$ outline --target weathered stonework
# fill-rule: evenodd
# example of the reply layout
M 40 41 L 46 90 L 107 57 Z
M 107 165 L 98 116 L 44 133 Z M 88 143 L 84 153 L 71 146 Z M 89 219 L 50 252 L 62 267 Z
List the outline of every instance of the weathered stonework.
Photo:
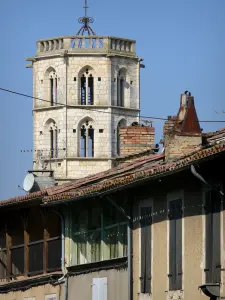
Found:
M 61 38 L 37 41 L 37 54 L 33 62 L 33 94 L 35 98 L 33 107 L 34 155 L 33 170 L 53 170 L 55 178 L 61 182 L 82 177 L 111 168 L 113 164 L 113 158 L 118 155 L 117 145 L 119 124 L 129 125 L 133 122 L 138 121 L 139 109 L 139 73 L 140 69 L 139 60 L 135 54 L 135 41 L 120 39 L 113 38 L 95 37 L 100 44 L 102 38 L 102 47 L 93 48 L 85 46 L 84 40 L 81 49 L 77 45 L 71 46 L 72 40 L 76 42 L 76 38 Z M 80 135 L 81 125 L 86 121 L 91 122 L 94 129 L 94 158 L 80 158 Z M 81 105 L 81 76 L 88 70 L 94 79 L 94 105 Z M 125 74 L 124 97 L 123 107 L 118 106 L 117 78 L 120 71 Z M 57 137 L 57 155 L 52 157 L 50 147 L 50 131 L 54 126 L 54 133 Z M 57 80 L 56 95 L 54 105 L 51 104 L 51 92 L 50 79 L 53 75 Z M 115 48 L 113 42 L 117 43 Z
M 196 150 L 200 148 L 202 143 L 202 137 L 200 136 L 195 136 L 181 135 L 174 133 L 165 136 L 165 140 L 164 144 L 165 148 L 165 154 L 166 160 L 170 160 L 178 158 L 182 156 L 187 155 Z

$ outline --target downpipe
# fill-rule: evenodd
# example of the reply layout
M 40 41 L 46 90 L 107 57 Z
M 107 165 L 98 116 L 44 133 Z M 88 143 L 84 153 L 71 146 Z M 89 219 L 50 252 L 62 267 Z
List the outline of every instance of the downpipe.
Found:
M 196 170 L 194 165 L 191 165 L 191 172 L 193 175 L 194 176 L 207 186 L 208 186 L 213 189 L 217 191 L 219 194 L 220 192 L 220 195 L 224 197 L 224 193 L 219 189 L 213 185 L 207 182 Z
M 133 282 L 132 277 L 132 228 L 132 224 L 130 220 L 129 219 L 127 226 L 128 245 L 128 300 L 132 300 L 132 288 Z

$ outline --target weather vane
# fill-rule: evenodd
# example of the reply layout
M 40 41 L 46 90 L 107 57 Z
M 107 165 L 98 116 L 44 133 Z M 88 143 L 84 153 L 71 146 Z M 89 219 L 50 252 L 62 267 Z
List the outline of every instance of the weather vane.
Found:
M 82 35 L 82 37 L 85 33 L 85 32 L 89 35 L 96 35 L 94 31 L 92 29 L 89 24 L 94 22 L 94 19 L 92 17 L 88 17 L 87 15 L 87 11 L 88 7 L 87 4 L 87 0 L 83 0 L 85 1 L 85 4 L 83 8 L 84 8 L 84 14 L 85 12 L 84 16 L 79 18 L 78 21 L 79 23 L 83 24 L 83 25 L 79 31 L 78 30 L 77 35 Z

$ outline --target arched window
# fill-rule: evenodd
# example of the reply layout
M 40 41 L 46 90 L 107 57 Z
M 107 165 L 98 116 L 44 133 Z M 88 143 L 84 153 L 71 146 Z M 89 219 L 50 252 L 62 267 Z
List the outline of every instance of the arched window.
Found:
M 53 105 L 57 104 L 58 99 L 58 95 L 57 91 L 58 81 L 56 72 L 54 70 L 49 73 L 49 79 L 50 95 L 50 100 L 51 106 L 55 106 Z
M 45 127 L 45 135 L 47 135 L 45 138 L 46 142 L 45 143 L 45 147 L 50 150 L 50 157 L 53 158 L 57 158 L 58 156 L 58 129 L 56 124 L 54 120 L 52 119 L 50 119 L 46 122 Z
M 94 79 L 93 75 L 89 69 L 87 68 L 80 78 L 80 93 L 81 105 L 93 105 L 94 103 Z
M 121 151 L 120 150 L 121 146 L 120 145 L 120 127 L 125 126 L 126 126 L 126 121 L 127 120 L 124 119 L 120 120 L 120 121 L 117 126 L 117 155 L 119 156 Z
M 80 129 L 80 157 L 94 157 L 94 129 L 91 121 L 90 120 L 86 120 L 85 122 L 81 124 Z
M 58 80 L 56 71 L 53 67 L 49 67 L 46 71 L 45 73 L 44 80 L 45 98 L 45 99 L 49 101 L 49 105 L 52 106 L 56 105 L 58 101 Z
M 124 107 L 125 97 L 125 89 L 126 75 L 125 70 L 121 70 L 118 74 L 117 79 L 117 106 L 119 106 Z

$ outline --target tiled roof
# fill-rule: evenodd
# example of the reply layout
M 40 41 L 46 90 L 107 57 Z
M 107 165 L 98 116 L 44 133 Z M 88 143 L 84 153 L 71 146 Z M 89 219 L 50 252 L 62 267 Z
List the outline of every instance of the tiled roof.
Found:
M 209 144 L 215 143 L 217 141 L 221 141 L 219 140 L 224 139 L 225 141 L 225 128 L 223 128 L 215 132 L 209 132 L 205 134 L 203 134 L 203 137 L 207 140 L 205 141 Z
M 69 192 L 64 192 L 62 193 L 44 197 L 43 202 L 47 204 L 49 202 L 54 201 L 52 202 L 68 199 L 72 199 L 90 195 L 95 194 L 102 193 L 106 191 L 110 191 L 117 188 L 140 181 L 144 179 L 153 179 L 158 176 L 164 176 L 184 168 L 195 162 L 202 160 L 211 156 L 225 151 L 225 142 L 220 144 L 212 146 L 208 148 L 196 151 L 189 155 L 181 158 L 180 159 L 170 163 L 166 163 L 162 160 L 156 161 L 143 161 L 136 165 L 133 170 L 123 170 L 123 174 L 116 175 L 116 171 L 110 178 L 106 179 L 93 184 L 89 184 L 85 187 L 73 189 Z
M 38 199 L 43 199 L 44 204 L 45 203 L 87 196 L 93 194 L 100 193 L 122 187 L 126 185 L 135 183 L 144 179 L 154 179 L 155 177 L 168 175 L 173 172 L 188 166 L 192 163 L 207 158 L 211 156 L 225 151 L 225 132 L 225 128 L 221 130 L 213 133 L 208 133 L 203 135 L 206 141 L 206 147 L 180 158 L 172 162 L 166 163 L 164 159 L 164 154 L 150 154 L 143 153 L 144 155 L 130 162 L 120 164 L 116 167 L 103 172 L 92 175 L 64 184 L 38 192 L 29 194 L 22 196 L 0 201 L 0 206 L 13 205 L 18 203 L 30 201 Z

